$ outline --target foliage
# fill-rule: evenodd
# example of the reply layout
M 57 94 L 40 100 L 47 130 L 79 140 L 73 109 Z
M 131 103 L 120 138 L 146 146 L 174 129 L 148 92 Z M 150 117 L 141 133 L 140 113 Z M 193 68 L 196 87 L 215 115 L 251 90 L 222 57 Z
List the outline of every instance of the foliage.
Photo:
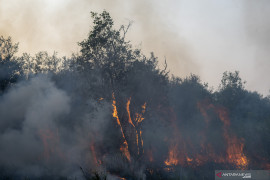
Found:
M 0 58 L 0 62 L 7 61 L 11 60 L 13 56 L 18 50 L 18 43 L 14 44 L 13 45 L 11 37 L 9 37 L 6 39 L 2 36 L 0 36 L 0 54 L 1 54 Z
M 55 51 L 51 57 L 47 52 L 43 51 L 44 52 L 39 52 L 33 57 L 26 53 L 22 53 L 24 54 L 16 60 L 20 63 L 23 73 L 26 75 L 27 79 L 30 74 L 46 73 L 52 72 L 54 73 L 58 73 L 62 68 L 63 70 L 63 59 L 57 57 L 57 53 Z
M 113 86 L 116 81 L 121 81 L 124 77 L 131 63 L 132 62 L 140 58 L 140 50 L 132 50 L 129 42 L 125 41 L 125 35 L 130 25 L 126 26 L 128 27 L 123 26 L 118 30 L 113 29 L 113 21 L 110 16 L 108 12 L 104 11 L 99 15 L 97 13 L 91 12 L 92 16 L 94 25 L 93 30 L 90 31 L 88 38 L 81 42 L 80 42 L 82 58 L 79 62 L 84 70 L 88 70 L 94 69 L 101 72 L 102 76 L 106 82 L 111 84 Z
M 234 110 L 237 105 L 243 97 L 245 92 L 244 90 L 244 86 L 245 82 L 242 82 L 242 80 L 239 75 L 239 73 L 238 71 L 232 72 L 227 72 L 227 71 L 223 73 L 223 75 L 219 91 L 216 94 L 217 101 L 221 104 L 226 106 L 230 110 Z
M 18 50 L 18 43 L 13 44 L 11 37 L 9 37 L 6 39 L 2 36 L 0 36 L 0 94 L 11 84 L 13 83 L 17 80 L 19 72 L 19 65 L 15 60 L 14 55 Z

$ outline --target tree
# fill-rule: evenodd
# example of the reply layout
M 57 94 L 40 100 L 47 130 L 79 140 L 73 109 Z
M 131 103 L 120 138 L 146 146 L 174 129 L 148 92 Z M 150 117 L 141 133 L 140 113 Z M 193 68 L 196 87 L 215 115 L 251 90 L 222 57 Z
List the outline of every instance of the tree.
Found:
M 240 89 L 244 89 L 244 86 L 245 82 L 242 82 L 242 80 L 239 75 L 239 71 L 231 72 L 230 72 L 227 71 L 223 73 L 223 76 L 221 82 L 221 90 L 225 90 L 227 88 Z
M 14 59 L 14 55 L 18 50 L 18 43 L 13 44 L 11 37 L 9 37 L 6 39 L 2 36 L 0 36 L 0 94 L 12 83 L 14 83 L 17 79 L 20 72 L 19 71 L 19 65 L 15 57 Z
M 136 60 L 141 58 L 140 51 L 138 50 L 132 50 L 131 46 L 128 41 L 125 40 L 125 36 L 130 26 L 130 24 L 127 26 L 123 26 L 118 30 L 113 29 L 113 21 L 108 12 L 104 11 L 100 14 L 92 12 L 91 13 L 93 20 L 94 27 L 90 32 L 88 38 L 79 43 L 81 47 L 81 51 L 82 57 L 79 62 L 86 71 L 92 70 L 99 71 L 101 74 L 105 83 L 108 83 L 114 88 L 115 81 L 121 81 L 124 77 L 131 63 Z
M 113 27 L 114 23 L 108 12 L 104 11 L 100 14 L 94 13 L 92 11 L 93 27 L 89 34 L 88 38 L 79 43 L 81 47 L 81 57 L 78 58 L 78 69 L 84 76 L 88 85 L 86 92 L 92 92 L 91 95 L 96 99 L 102 97 L 110 101 L 112 98 L 112 93 L 114 94 L 113 98 L 116 105 L 120 123 L 123 124 L 123 132 L 129 145 L 129 150 L 133 157 L 139 158 L 142 154 L 137 152 L 138 150 L 136 136 L 140 137 L 139 133 L 142 127 L 142 123 L 136 123 L 137 116 L 142 110 L 142 106 L 147 104 L 147 107 L 154 109 L 161 104 L 164 104 L 164 99 L 166 96 L 166 87 L 168 80 L 166 69 L 160 71 L 157 66 L 158 61 L 152 52 L 149 58 L 144 56 L 139 49 L 133 49 L 129 41 L 125 39 L 126 34 L 131 24 L 126 26 L 122 25 L 118 30 Z M 127 111 L 127 106 L 130 107 L 130 112 Z M 130 118 L 135 124 L 130 123 Z M 131 105 L 126 105 L 128 101 Z
M 18 50 L 18 43 L 13 44 L 11 37 L 9 37 L 6 39 L 2 36 L 0 36 L 0 62 L 6 61 L 10 61 L 12 59 L 14 55 Z
M 231 72 L 227 72 L 227 71 L 223 73 L 223 78 L 222 76 L 221 84 L 219 88 L 219 92 L 216 93 L 217 100 L 218 102 L 231 110 L 234 110 L 237 105 L 243 97 L 245 92 L 244 86 L 245 82 L 246 81 L 243 82 L 239 75 L 239 71 Z
M 26 77 L 28 80 L 28 76 L 32 74 L 45 73 L 50 73 L 48 72 L 57 73 L 60 71 L 64 68 L 63 59 L 58 57 L 56 52 L 53 53 L 53 55 L 49 55 L 48 52 L 44 51 L 40 51 L 42 52 L 38 52 L 35 56 L 31 56 L 30 54 L 25 53 L 24 52 L 22 56 L 17 58 L 17 61 L 20 63 L 22 72 Z

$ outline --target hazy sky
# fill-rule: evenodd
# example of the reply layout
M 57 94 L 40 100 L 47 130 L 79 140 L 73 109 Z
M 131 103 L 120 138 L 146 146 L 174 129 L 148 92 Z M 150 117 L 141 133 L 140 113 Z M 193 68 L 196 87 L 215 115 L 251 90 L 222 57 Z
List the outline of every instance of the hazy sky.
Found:
M 269 95 L 270 83 L 270 69 L 270 62 L 268 58 L 270 54 L 270 1 L 266 0 L 172 0 L 52 0 L 0 0 L 0 35 L 11 36 L 15 42 L 19 42 L 20 53 L 27 52 L 34 54 L 42 50 L 46 50 L 50 52 L 57 51 L 61 55 L 68 55 L 79 50 L 77 43 L 87 37 L 91 24 L 90 11 L 100 12 L 105 9 L 110 12 L 115 21 L 116 27 L 122 24 L 127 24 L 131 19 L 133 23 L 128 36 L 134 46 L 141 47 L 146 54 L 152 51 L 159 57 L 161 67 L 166 56 L 169 68 L 173 74 L 183 77 L 191 73 L 198 74 L 204 82 L 208 82 L 210 86 L 217 87 L 225 70 L 231 71 L 239 70 L 242 78 L 247 81 L 246 87 L 251 90 L 256 90 L 265 95 Z

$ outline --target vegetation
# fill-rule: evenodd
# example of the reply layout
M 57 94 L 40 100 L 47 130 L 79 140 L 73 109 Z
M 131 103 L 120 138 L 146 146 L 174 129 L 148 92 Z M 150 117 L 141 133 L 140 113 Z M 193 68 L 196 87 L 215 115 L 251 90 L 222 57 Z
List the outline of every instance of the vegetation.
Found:
M 208 85 L 201 82 L 199 76 L 193 75 L 184 78 L 176 77 L 170 77 L 166 68 L 158 69 L 158 59 L 152 52 L 148 58 L 138 49 L 134 49 L 129 41 L 124 38 L 130 26 L 123 26 L 115 30 L 113 21 L 108 12 L 104 11 L 100 14 L 92 13 L 94 25 L 86 39 L 79 43 L 80 53 L 73 55 L 69 58 L 59 58 L 55 52 L 51 57 L 47 52 L 39 52 L 33 57 L 26 53 L 19 57 L 14 56 L 18 49 L 18 43 L 12 43 L 11 38 L 0 37 L 0 99 L 14 86 L 20 82 L 29 81 L 38 75 L 50 76 L 56 85 L 70 96 L 73 104 L 70 115 L 76 114 L 77 118 L 70 118 L 64 126 L 72 125 L 78 119 L 84 115 L 77 115 L 82 112 L 89 112 L 92 107 L 88 102 L 89 98 L 99 104 L 101 98 L 108 102 L 112 102 L 114 95 L 121 123 L 125 124 L 124 119 L 129 116 L 126 110 L 126 99 L 132 99 L 131 107 L 133 110 L 130 116 L 135 117 L 137 112 L 141 112 L 141 107 L 146 101 L 147 109 L 144 122 L 134 125 L 137 131 L 142 130 L 146 132 L 144 143 L 145 151 L 150 148 L 151 144 L 157 148 L 157 152 L 164 152 L 162 145 L 166 146 L 165 137 L 172 136 L 172 132 L 168 127 L 173 118 L 173 110 L 176 118 L 176 124 L 183 136 L 194 140 L 194 146 L 199 145 L 197 132 L 206 127 L 202 120 L 202 115 L 198 107 L 198 101 L 223 107 L 228 110 L 231 125 L 230 132 L 234 132 L 238 137 L 245 140 L 244 152 L 250 160 L 250 169 L 263 169 L 260 163 L 263 159 L 257 155 L 263 155 L 265 162 L 269 162 L 270 158 L 270 97 L 264 97 L 256 92 L 251 92 L 245 89 L 245 84 L 240 77 L 239 72 L 224 72 L 219 89 L 215 91 L 211 90 Z M 126 137 L 129 144 L 129 151 L 138 162 L 144 163 L 143 153 L 137 153 L 138 148 L 134 140 L 135 134 L 131 133 Z M 220 123 L 214 119 L 209 125 L 211 130 L 206 136 L 213 142 L 222 139 L 220 132 L 222 128 Z M 117 127 L 111 123 L 110 130 L 106 131 L 107 135 L 102 142 L 102 151 L 113 149 L 110 137 L 117 137 Z M 96 173 L 89 177 L 84 173 L 85 179 L 103 179 Z M 129 173 L 121 172 L 124 177 L 133 177 Z M 155 128 L 157 124 L 167 130 L 161 133 L 162 129 Z M 152 178 L 164 176 L 162 174 L 155 173 Z M 193 149 L 188 153 L 199 153 Z M 147 173 L 147 179 L 151 179 L 151 174 Z M 115 172 L 115 168 L 111 168 L 110 172 Z M 121 142 L 114 146 L 119 147 Z M 157 130 L 161 131 L 155 136 Z M 0 163 L 0 167 L 6 165 Z M 194 178 L 190 174 L 189 179 Z M 159 164 L 164 163 L 158 160 Z M 218 143 L 216 148 L 220 148 Z M 155 140 L 151 139 L 154 135 Z

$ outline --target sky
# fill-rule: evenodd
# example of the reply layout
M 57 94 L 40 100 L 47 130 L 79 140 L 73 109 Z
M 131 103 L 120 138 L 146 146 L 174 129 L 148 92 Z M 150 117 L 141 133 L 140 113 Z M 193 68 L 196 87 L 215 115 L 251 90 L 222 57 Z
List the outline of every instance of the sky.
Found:
M 51 53 L 55 51 L 61 56 L 66 55 L 68 56 L 79 51 L 77 43 L 86 38 L 91 28 L 91 21 L 90 11 L 101 12 L 106 9 L 114 19 L 116 28 L 123 24 L 133 22 L 127 37 L 135 47 L 141 48 L 146 55 L 153 51 L 159 58 L 159 65 L 162 69 L 166 58 L 171 74 L 184 77 L 192 73 L 200 76 L 203 82 L 208 82 L 214 89 L 218 88 L 223 72 L 239 70 L 242 79 L 247 81 L 246 88 L 251 91 L 255 90 L 264 95 L 269 95 L 270 83 L 268 79 L 270 75 L 270 62 L 268 58 L 270 54 L 270 38 L 269 34 L 270 26 L 270 1 L 266 0 L 255 1 L 251 0 L 157 0 L 23 0 L 0 0 L 0 35 L 12 37 L 14 42 L 19 42 L 19 54 L 27 52 L 33 55 L 39 51 L 45 50 Z

